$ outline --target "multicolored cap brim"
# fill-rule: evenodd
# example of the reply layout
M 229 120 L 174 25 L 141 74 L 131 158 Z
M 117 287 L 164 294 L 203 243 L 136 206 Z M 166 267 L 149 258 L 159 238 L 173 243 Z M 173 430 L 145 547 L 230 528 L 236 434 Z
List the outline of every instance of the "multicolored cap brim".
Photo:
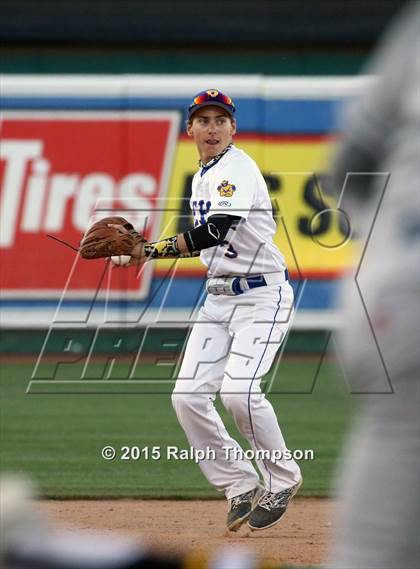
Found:
M 216 89 L 209 89 L 201 92 L 196 95 L 188 109 L 188 118 L 190 119 L 197 110 L 206 106 L 216 106 L 220 107 L 224 109 L 233 117 L 235 110 L 235 106 L 231 98 L 220 91 Z

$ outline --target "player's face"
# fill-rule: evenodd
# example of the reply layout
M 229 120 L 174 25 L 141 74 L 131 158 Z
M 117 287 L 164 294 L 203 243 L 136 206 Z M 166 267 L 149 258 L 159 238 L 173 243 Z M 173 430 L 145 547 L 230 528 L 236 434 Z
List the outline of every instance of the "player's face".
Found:
M 219 107 L 208 106 L 198 110 L 193 116 L 187 127 L 187 134 L 192 137 L 197 146 L 201 160 L 206 163 L 213 157 L 217 155 L 224 150 L 229 143 L 232 142 L 232 138 L 236 131 L 236 123 L 231 118 L 228 113 Z

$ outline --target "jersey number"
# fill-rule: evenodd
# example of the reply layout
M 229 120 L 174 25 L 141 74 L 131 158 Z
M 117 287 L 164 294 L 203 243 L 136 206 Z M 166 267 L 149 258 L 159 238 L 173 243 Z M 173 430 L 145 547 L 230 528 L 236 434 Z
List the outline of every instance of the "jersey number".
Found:
M 222 246 L 226 246 L 227 244 L 227 252 L 223 255 L 228 258 L 233 259 L 238 257 L 238 253 L 237 252 L 234 248 L 228 241 L 224 240 L 221 245 Z

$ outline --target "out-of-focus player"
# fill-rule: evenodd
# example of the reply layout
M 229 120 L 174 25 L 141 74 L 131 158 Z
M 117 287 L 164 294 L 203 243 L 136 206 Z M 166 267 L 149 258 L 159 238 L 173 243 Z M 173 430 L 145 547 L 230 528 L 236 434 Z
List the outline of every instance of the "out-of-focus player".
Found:
M 408 6 L 382 42 L 368 71 L 377 76 L 370 88 L 349 111 L 344 141 L 337 155 L 334 167 L 335 188 L 339 190 L 346 179 L 343 207 L 359 234 L 369 238 L 357 280 L 370 321 L 368 321 L 353 279 L 348 282 L 344 292 L 346 327 L 342 342 L 350 370 L 349 380 L 354 391 L 367 393 L 362 399 L 363 407 L 347 451 L 341 488 L 344 499 L 344 508 L 331 561 L 333 569 L 415 569 L 420 565 L 420 502 L 418 498 L 420 483 L 420 329 L 419 295 L 420 291 L 420 76 L 420 4 L 416 2 Z M 382 195 L 375 219 L 371 206 Z M 376 341 L 371 341 L 373 329 Z

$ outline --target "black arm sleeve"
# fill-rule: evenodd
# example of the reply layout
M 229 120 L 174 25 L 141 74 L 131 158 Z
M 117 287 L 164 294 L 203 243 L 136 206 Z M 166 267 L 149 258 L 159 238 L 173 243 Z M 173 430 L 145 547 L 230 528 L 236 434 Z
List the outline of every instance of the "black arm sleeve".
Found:
M 185 239 L 186 244 L 190 253 L 213 247 L 222 243 L 226 236 L 229 229 L 239 221 L 242 217 L 223 214 L 216 214 L 209 217 L 206 223 L 190 230 L 183 234 Z

